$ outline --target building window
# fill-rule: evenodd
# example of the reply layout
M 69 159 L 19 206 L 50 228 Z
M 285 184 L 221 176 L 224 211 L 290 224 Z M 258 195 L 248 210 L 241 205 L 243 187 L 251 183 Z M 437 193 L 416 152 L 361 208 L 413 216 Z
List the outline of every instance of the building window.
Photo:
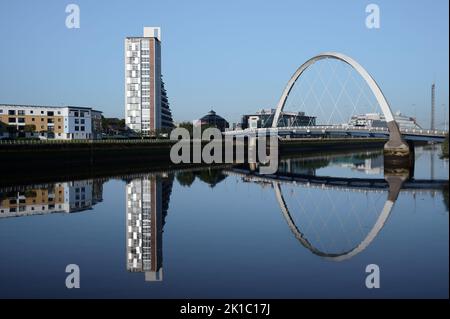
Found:
M 61 111 L 58 111 L 57 114 L 60 115 L 61 113 Z
M 75 126 L 75 131 L 79 131 L 79 126 Z
M 15 115 L 15 110 L 9 110 L 8 113 L 8 115 Z
M 85 119 L 81 119 L 81 123 L 80 121 L 81 124 L 85 124 Z
M 54 112 L 52 111 L 48 111 L 47 114 L 47 116 L 54 116 Z
M 41 111 L 41 114 L 44 114 L 44 111 Z
M 75 124 L 79 124 L 79 119 L 76 119 L 74 120 Z
M 79 114 L 76 110 L 76 112 L 74 112 L 74 116 L 77 117 L 79 116 Z
M 15 123 L 16 121 L 16 119 L 14 118 L 8 118 L 8 123 Z
M 61 118 L 58 118 L 58 122 L 61 122 Z
M 41 118 L 41 122 L 44 122 L 44 118 Z
M 30 110 L 30 114 L 34 114 L 34 111 L 32 110 Z
M 23 110 L 18 110 L 18 115 L 25 115 L 25 111 Z
M 3 113 L 3 109 L 0 109 L 0 113 Z
M 85 127 L 83 126 L 80 127 L 81 131 L 85 131 Z
M 61 126 L 58 126 L 58 129 L 61 129 Z
M 35 120 L 35 118 L 32 118 L 33 123 Z
M 54 123 L 53 119 L 52 118 L 48 118 L 47 121 L 47 123 Z
M 18 118 L 18 123 L 25 123 L 25 118 Z

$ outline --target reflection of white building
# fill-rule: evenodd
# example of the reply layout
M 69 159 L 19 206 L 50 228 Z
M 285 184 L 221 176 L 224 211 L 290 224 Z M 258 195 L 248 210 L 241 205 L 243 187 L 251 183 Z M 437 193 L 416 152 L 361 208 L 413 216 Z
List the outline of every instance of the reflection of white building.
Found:
M 162 230 L 167 209 L 172 185 L 172 179 L 166 180 L 158 176 L 149 176 L 135 179 L 129 182 L 126 187 L 126 192 L 127 236 L 127 270 L 131 272 L 145 272 L 145 281 L 161 281 L 163 272 L 162 265 Z
M 367 128 L 376 127 L 387 127 L 385 118 L 383 114 L 375 113 L 366 113 L 368 114 L 356 115 L 352 116 L 348 124 L 349 126 L 364 127 L 369 127 Z M 415 118 L 402 115 L 399 111 L 393 116 L 401 129 L 421 129 L 420 125 L 416 122 Z
M 0 217 L 15 217 L 46 214 L 53 213 L 72 213 L 82 211 L 90 208 L 97 203 L 102 200 L 102 182 L 94 180 L 86 180 L 82 181 L 78 181 L 40 185 L 34 187 L 17 190 L 12 190 L 0 191 Z
M 347 163 L 338 163 L 338 166 L 344 168 L 349 168 L 356 171 L 363 172 L 368 175 L 378 175 L 383 174 L 384 170 L 384 161 L 383 156 L 380 156 L 372 158 L 367 158 L 360 161 L 356 161 Z

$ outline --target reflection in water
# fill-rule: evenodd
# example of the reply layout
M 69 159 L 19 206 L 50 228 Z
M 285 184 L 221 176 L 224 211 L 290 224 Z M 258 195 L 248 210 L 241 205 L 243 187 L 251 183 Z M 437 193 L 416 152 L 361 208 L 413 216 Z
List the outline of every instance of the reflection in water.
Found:
M 448 211 L 448 180 L 413 179 L 408 171 L 386 172 L 383 167 L 382 154 L 379 150 L 355 153 L 304 155 L 280 160 L 278 172 L 273 175 L 261 175 L 250 166 L 244 164 L 225 169 L 188 169 L 180 170 L 175 173 L 157 173 L 125 176 L 121 179 L 125 181 L 126 201 L 125 205 L 126 223 L 126 267 L 128 272 L 141 272 L 145 274 L 145 281 L 163 281 L 163 230 L 168 212 L 174 178 L 183 187 L 189 187 L 199 181 L 207 184 L 210 188 L 214 188 L 231 175 L 239 181 L 273 189 L 276 202 L 293 235 L 303 246 L 316 255 L 336 261 L 348 260 L 366 249 L 382 231 L 383 227 L 387 222 L 400 192 L 414 197 L 418 194 L 432 194 L 442 192 L 446 210 Z M 72 213 L 88 210 L 102 200 L 103 184 L 109 179 L 89 179 L 85 180 L 25 186 L 17 186 L 0 189 L 0 218 L 56 213 Z M 342 168 L 358 173 L 358 177 L 348 176 L 323 176 L 318 173 L 322 169 L 331 167 L 342 173 Z M 377 174 L 383 177 L 376 178 L 371 174 Z
M 180 185 L 190 187 L 194 182 L 196 178 L 203 182 L 207 184 L 212 188 L 213 188 L 227 177 L 227 175 L 223 173 L 221 169 L 202 169 L 204 170 L 188 171 L 190 170 L 181 171 L 176 174 L 176 178 Z
M 84 211 L 91 208 L 98 203 L 102 201 L 103 185 L 106 179 L 93 179 L 91 180 L 85 180 L 60 183 L 44 184 L 0 189 L 0 218 L 15 217 L 56 213 L 71 213 Z
M 127 245 L 127 270 L 131 272 L 145 272 L 145 281 L 160 281 L 163 279 L 162 256 L 162 234 L 169 205 L 170 196 L 173 182 L 173 175 L 166 175 L 160 176 L 148 175 L 129 180 L 126 185 Z
M 412 172 L 406 169 L 385 170 L 381 151 L 346 154 L 330 154 L 323 156 L 305 156 L 281 160 L 277 174 L 269 175 L 260 175 L 254 166 L 243 164 L 226 171 L 231 175 L 241 176 L 244 183 L 255 183 L 264 187 L 268 185 L 274 189 L 276 199 L 282 213 L 290 229 L 298 241 L 313 253 L 330 260 L 341 261 L 351 258 L 366 249 L 380 232 L 390 215 L 401 190 L 414 195 L 418 193 L 430 193 L 433 197 L 436 191 L 443 191 L 445 200 L 445 190 L 448 185 L 448 180 L 414 180 Z M 383 178 L 367 178 L 316 176 L 317 169 L 331 166 L 356 170 L 369 175 L 383 173 Z

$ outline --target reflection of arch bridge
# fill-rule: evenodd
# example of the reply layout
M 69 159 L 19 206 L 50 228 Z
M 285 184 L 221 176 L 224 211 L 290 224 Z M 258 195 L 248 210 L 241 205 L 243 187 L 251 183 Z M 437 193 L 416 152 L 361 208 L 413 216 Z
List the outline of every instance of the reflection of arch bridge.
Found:
M 302 245 L 318 256 L 335 261 L 342 261 L 351 258 L 364 250 L 375 238 L 381 230 L 390 215 L 400 190 L 404 190 L 418 192 L 427 192 L 440 190 L 448 184 L 448 180 L 404 180 L 407 178 L 400 176 L 388 176 L 384 179 L 374 179 L 352 178 L 310 176 L 298 174 L 287 174 L 279 173 L 275 175 L 260 175 L 259 173 L 244 169 L 235 169 L 226 172 L 231 175 L 243 176 L 246 180 L 258 183 L 269 183 L 273 186 L 278 204 L 289 227 L 296 238 Z M 324 189 L 340 189 L 364 192 L 388 192 L 387 199 L 376 221 L 371 229 L 360 243 L 345 251 L 340 253 L 328 253 L 321 250 L 314 246 L 296 224 L 290 212 L 281 190 L 281 184 L 286 183 L 293 184 L 299 184 L 303 186 Z
M 226 174 L 240 176 L 249 181 L 267 183 L 292 183 L 304 185 L 309 188 L 332 189 L 338 189 L 359 192 L 363 192 L 367 191 L 374 192 L 386 192 L 389 188 L 389 183 L 386 179 L 376 178 L 351 178 L 339 177 L 317 176 L 306 175 L 302 174 L 278 172 L 272 175 L 260 174 L 256 171 L 252 171 L 249 169 L 234 168 L 231 170 L 225 170 Z M 448 180 L 431 180 L 411 179 L 402 183 L 401 192 L 429 192 L 441 190 L 444 186 L 448 185 Z

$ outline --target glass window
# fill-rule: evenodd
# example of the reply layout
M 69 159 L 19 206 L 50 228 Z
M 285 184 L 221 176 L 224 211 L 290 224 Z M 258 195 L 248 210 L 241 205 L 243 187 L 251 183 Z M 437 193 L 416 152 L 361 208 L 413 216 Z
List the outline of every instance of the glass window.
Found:
M 79 126 L 75 126 L 75 131 L 79 131 Z
M 18 115 L 25 115 L 25 111 L 23 110 L 18 110 Z
M 14 118 L 8 118 L 8 123 L 15 123 L 16 121 L 16 119 Z
M 10 115 L 15 115 L 15 110 L 9 110 L 8 113 Z
M 25 123 L 25 118 L 18 118 L 18 123 Z
M 85 124 L 85 119 L 81 119 L 81 123 L 80 121 L 81 124 Z

